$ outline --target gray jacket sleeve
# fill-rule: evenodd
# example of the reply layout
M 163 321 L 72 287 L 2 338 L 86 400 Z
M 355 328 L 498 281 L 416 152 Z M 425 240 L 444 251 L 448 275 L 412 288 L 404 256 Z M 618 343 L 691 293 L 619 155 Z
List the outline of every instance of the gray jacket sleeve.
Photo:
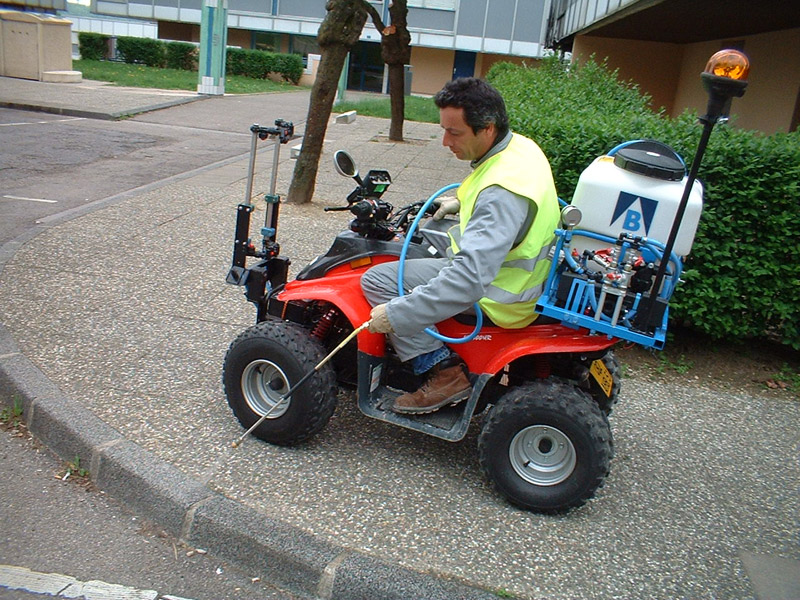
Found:
M 521 228 L 529 224 L 529 201 L 498 186 L 490 186 L 479 194 L 472 216 L 461 238 L 460 249 L 449 265 L 442 269 L 437 276 L 424 285 L 416 287 L 411 293 L 391 300 L 387 306 L 387 314 L 394 330 L 399 335 L 410 335 L 454 315 L 465 311 L 486 294 L 486 289 L 495 278 L 514 243 L 519 237 Z

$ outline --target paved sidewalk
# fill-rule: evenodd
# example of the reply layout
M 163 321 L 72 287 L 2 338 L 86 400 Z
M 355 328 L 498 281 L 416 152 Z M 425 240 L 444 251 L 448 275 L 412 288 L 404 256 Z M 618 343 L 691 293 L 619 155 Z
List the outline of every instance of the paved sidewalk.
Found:
M 208 98 L 194 92 L 171 90 L 156 90 L 152 89 L 115 86 L 105 82 L 86 80 L 80 83 L 48 83 L 8 77 L 0 77 L 0 107 L 39 111 L 81 117 L 111 120 Z
M 0 383 L 21 394 L 32 432 L 64 457 L 81 456 L 99 486 L 183 538 L 309 598 L 490 598 L 510 594 L 523 598 L 752 598 L 800 597 L 800 582 L 788 575 L 800 556 L 797 534 L 800 474 L 797 451 L 800 404 L 718 391 L 697 382 L 663 383 L 631 370 L 612 421 L 617 453 L 608 482 L 595 500 L 564 517 L 544 517 L 514 509 L 493 493 L 479 471 L 475 446 L 477 426 L 463 442 L 452 445 L 361 416 L 349 392 L 342 392 L 336 414 L 321 435 L 300 448 L 278 448 L 250 439 L 237 451 L 230 444 L 242 431 L 225 403 L 220 384 L 221 363 L 229 342 L 255 319 L 239 288 L 223 284 L 230 259 L 236 204 L 244 198 L 245 158 L 109 199 L 67 219 L 55 217 L 0 250 Z M 334 173 L 331 151 L 346 147 L 362 169 L 388 168 L 394 180 L 386 199 L 396 205 L 419 199 L 466 174 L 467 167 L 441 148 L 438 125 L 406 123 L 406 144 L 386 143 L 387 121 L 359 117 L 353 125 L 329 125 L 314 203 L 301 206 L 282 204 L 278 239 L 295 272 L 324 249 L 349 220 L 348 213 L 323 213 L 322 206 L 342 204 L 353 183 Z M 249 127 L 251 114 L 236 113 L 237 99 L 225 97 L 150 115 L 157 119 L 215 107 L 219 117 Z M 256 190 L 269 186 L 271 142 L 259 152 Z M 293 166 L 287 146 L 282 147 L 277 193 L 286 194 Z M 102 112 L 106 96 L 95 98 L 87 85 L 81 109 Z M 21 97 L 0 77 L 0 102 L 12 103 Z M 48 87 L 44 104 L 66 110 L 58 89 Z M 125 89 L 118 89 L 120 110 L 138 111 Z M 11 83 L 15 89 L 70 84 Z

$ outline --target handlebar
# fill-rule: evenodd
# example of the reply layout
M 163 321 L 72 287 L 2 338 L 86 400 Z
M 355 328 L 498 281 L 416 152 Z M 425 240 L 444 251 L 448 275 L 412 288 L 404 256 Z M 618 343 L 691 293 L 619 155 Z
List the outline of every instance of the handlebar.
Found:
M 253 133 L 258 135 L 261 140 L 265 140 L 271 136 L 277 137 L 281 144 L 285 144 L 294 136 L 294 127 L 293 123 L 282 119 L 276 119 L 274 123 L 276 127 L 265 127 L 257 124 L 253 124 L 250 129 Z

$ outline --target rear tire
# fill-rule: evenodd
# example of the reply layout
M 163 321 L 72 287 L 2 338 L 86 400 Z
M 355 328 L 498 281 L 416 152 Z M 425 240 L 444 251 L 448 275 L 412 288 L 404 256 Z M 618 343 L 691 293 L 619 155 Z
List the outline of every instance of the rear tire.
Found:
M 572 385 L 544 380 L 523 385 L 507 392 L 492 409 L 479 436 L 478 444 L 480 463 L 486 475 L 500 494 L 516 505 L 528 510 L 544 513 L 559 513 L 584 504 L 601 487 L 608 472 L 613 450 L 610 427 L 606 418 L 597 405 L 588 395 Z
M 280 400 L 292 386 L 315 367 L 327 354 L 321 344 L 311 338 L 306 330 L 296 325 L 281 321 L 267 320 L 247 329 L 234 340 L 226 355 L 223 368 L 223 384 L 228 403 L 242 426 L 248 429 L 269 410 L 279 404 L 253 433 L 258 438 L 273 444 L 286 446 L 299 444 L 319 432 L 327 423 L 335 409 L 337 392 L 335 374 L 328 363 L 305 382 L 285 401 Z

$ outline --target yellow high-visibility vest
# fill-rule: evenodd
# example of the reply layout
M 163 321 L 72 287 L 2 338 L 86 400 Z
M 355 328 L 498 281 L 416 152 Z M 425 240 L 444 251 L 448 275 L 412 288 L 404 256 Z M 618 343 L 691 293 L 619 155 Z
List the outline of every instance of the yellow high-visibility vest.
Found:
M 460 203 L 460 221 L 456 235 L 451 235 L 453 252 L 458 252 L 458 242 L 472 215 L 479 192 L 495 184 L 536 204 L 536 216 L 524 239 L 510 251 L 496 277 L 487 290 L 486 296 L 479 301 L 481 308 L 494 323 L 505 328 L 520 328 L 529 325 L 537 316 L 533 309 L 543 289 L 551 263 L 548 256 L 559 221 L 559 207 L 551 169 L 548 161 L 536 143 L 522 135 L 514 134 L 507 147 L 482 163 L 463 181 L 456 192 Z

